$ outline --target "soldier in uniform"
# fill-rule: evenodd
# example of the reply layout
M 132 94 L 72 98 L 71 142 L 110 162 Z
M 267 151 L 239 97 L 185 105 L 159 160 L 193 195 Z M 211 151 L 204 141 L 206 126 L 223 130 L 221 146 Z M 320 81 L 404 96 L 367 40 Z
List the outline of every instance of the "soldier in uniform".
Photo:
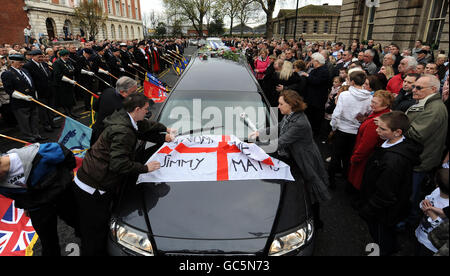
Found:
M 94 77 L 85 72 L 93 72 L 93 64 L 90 58 L 94 53 L 92 49 L 86 48 L 82 50 L 82 55 L 78 59 L 75 65 L 76 71 L 76 79 L 79 84 L 89 90 L 93 92 L 94 84 Z M 85 112 L 91 110 L 91 95 L 84 90 L 79 92 L 81 92 L 83 96 Z M 83 88 L 77 88 L 81 90 Z
M 64 113 L 70 117 L 76 119 L 81 118 L 72 112 L 73 108 L 76 104 L 74 92 L 74 85 L 73 85 L 62 80 L 63 76 L 65 76 L 73 80 L 75 76 L 76 69 L 70 61 L 69 58 L 69 51 L 64 49 L 59 52 L 60 58 L 53 63 L 53 84 L 55 88 L 55 98 L 57 105 L 62 107 L 64 109 Z
M 111 74 L 117 78 L 119 78 L 125 75 L 125 70 L 124 70 L 122 62 L 120 58 L 120 50 L 117 48 L 113 48 L 111 49 L 112 53 L 112 57 L 110 57 L 107 61 L 110 70 L 109 71 Z M 113 79 L 113 86 L 115 86 L 117 79 Z
M 95 46 L 94 49 L 97 53 L 92 59 L 93 63 L 93 71 L 99 78 L 103 80 L 104 81 L 99 81 L 98 90 L 99 92 L 103 92 L 105 89 L 113 87 L 112 85 L 112 81 L 110 76 L 99 72 L 100 69 L 102 69 L 109 72 L 109 66 L 107 63 L 106 55 L 105 54 L 106 50 L 106 46 Z
M 52 78 L 51 72 L 47 64 L 43 62 L 43 53 L 39 50 L 35 50 L 30 52 L 31 57 L 32 55 L 32 60 L 25 64 L 23 68 L 27 69 L 33 80 L 35 85 L 39 101 L 44 104 L 49 105 L 53 96 L 50 86 L 51 76 Z M 54 124 L 53 119 L 53 113 L 48 109 L 43 107 L 39 107 L 39 116 L 41 124 L 43 124 L 46 131 L 51 132 L 58 127 Z
M 27 70 L 22 68 L 24 64 L 25 59 L 24 55 L 17 54 L 8 56 L 11 62 L 11 67 L 0 76 L 6 93 L 10 95 L 11 99 L 10 103 L 15 117 L 17 121 L 24 140 L 33 143 L 47 139 L 47 137 L 42 137 L 39 133 L 38 125 L 39 125 L 38 107 L 32 100 L 33 98 L 37 99 L 38 98 L 32 77 Z
M 149 66 L 148 57 L 146 51 L 145 52 L 146 45 L 144 41 L 140 41 L 142 42 L 139 42 L 138 47 L 135 52 L 134 55 L 136 59 L 136 63 L 139 64 L 141 71 L 145 70 L 146 72 L 149 71 Z M 145 76 L 143 73 L 139 73 L 139 77 L 142 79 L 146 77 Z
M 132 62 L 128 53 L 127 49 L 128 47 L 126 43 L 121 43 L 120 46 L 120 51 L 121 59 L 123 67 L 126 70 L 125 75 L 129 77 L 134 79 L 135 77 L 133 73 L 134 73 L 134 71 L 133 67 L 129 66 Z

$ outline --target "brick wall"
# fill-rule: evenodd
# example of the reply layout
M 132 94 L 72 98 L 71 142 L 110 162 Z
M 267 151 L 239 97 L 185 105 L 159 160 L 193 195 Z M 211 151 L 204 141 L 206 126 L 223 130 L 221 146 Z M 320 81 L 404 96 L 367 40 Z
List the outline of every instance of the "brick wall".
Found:
M 24 5 L 24 0 L 9 0 L 7 1 L 2 1 L 2 11 L 0 14 L 0 24 L 1 28 L 0 35 L 0 44 L 7 43 L 24 43 L 23 29 L 27 26 L 29 21 L 26 13 L 23 9 Z

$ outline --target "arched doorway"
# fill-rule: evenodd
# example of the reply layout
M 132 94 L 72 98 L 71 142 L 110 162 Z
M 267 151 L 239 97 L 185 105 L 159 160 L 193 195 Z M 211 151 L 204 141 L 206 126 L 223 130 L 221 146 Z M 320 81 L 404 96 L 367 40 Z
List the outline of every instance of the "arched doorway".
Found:
M 72 24 L 70 20 L 65 20 L 63 28 L 63 30 L 65 37 L 66 38 L 71 37 L 69 36 L 73 33 L 72 30 Z
M 103 39 L 107 39 L 108 37 L 107 33 L 107 29 L 106 24 L 103 24 L 102 27 L 102 31 Z
M 134 28 L 135 27 L 131 26 L 131 35 L 130 39 L 132 40 L 136 38 L 135 36 L 134 29 Z
M 129 31 L 128 26 L 125 26 L 125 39 L 129 39 Z
M 46 21 L 47 34 L 49 38 L 50 41 L 55 38 L 55 37 L 57 33 L 56 29 L 56 25 L 53 19 L 51 18 L 47 18 Z
M 115 27 L 113 23 L 111 26 L 111 36 L 114 41 L 116 38 L 116 36 Z
M 123 26 L 119 25 L 118 30 L 119 34 L 118 35 L 118 39 L 123 39 L 123 34 L 122 27 Z

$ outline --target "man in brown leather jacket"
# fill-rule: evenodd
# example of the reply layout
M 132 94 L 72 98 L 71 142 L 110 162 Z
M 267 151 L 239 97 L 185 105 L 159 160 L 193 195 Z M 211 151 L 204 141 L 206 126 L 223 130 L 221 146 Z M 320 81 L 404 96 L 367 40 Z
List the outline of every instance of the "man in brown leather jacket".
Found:
M 159 123 L 149 121 L 145 119 L 149 106 L 149 100 L 142 94 L 133 94 L 124 100 L 122 109 L 105 119 L 105 130 L 94 145 L 87 153 L 82 165 L 75 178 L 75 194 L 79 212 L 81 239 L 81 255 L 106 255 L 106 245 L 111 208 L 114 196 L 120 186 L 124 184 L 127 174 L 140 174 L 154 171 L 160 168 L 159 162 L 151 162 L 145 165 L 135 161 L 135 151 L 138 139 L 155 143 L 171 142 L 174 138 L 171 130 Z

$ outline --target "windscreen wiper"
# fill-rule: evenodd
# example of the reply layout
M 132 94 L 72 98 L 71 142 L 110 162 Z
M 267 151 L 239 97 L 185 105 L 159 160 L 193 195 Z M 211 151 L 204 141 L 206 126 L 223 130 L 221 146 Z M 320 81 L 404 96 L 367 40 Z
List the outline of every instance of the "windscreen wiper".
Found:
M 190 130 L 183 133 L 176 135 L 179 136 L 192 135 L 192 134 L 205 131 L 212 131 L 216 129 L 222 129 L 225 127 L 223 126 L 212 126 L 214 127 L 203 129 L 205 128 L 202 128 L 194 130 Z

